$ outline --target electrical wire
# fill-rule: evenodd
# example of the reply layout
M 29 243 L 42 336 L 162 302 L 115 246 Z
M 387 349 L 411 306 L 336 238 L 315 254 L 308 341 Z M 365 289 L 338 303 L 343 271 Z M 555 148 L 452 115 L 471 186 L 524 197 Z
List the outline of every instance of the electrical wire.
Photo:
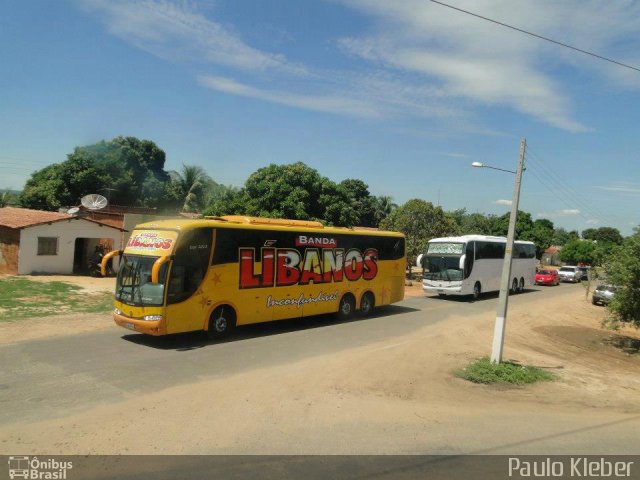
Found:
M 574 190 L 570 185 L 566 183 L 555 174 L 554 171 L 537 153 L 530 151 L 530 159 L 534 159 L 534 164 L 538 163 L 551 183 L 553 183 L 558 190 L 563 192 L 571 199 L 573 203 L 579 206 L 589 214 L 602 220 L 607 217 L 600 209 L 585 201 L 580 193 Z
M 430 0 L 431 2 L 484 20 L 540 39 L 550 42 L 555 44 L 581 53 L 630 69 L 640 72 L 640 68 L 635 67 L 607 57 L 558 41 L 520 28 L 492 19 L 442 2 L 437 0 Z
M 558 194 L 557 189 L 551 186 L 535 171 L 528 168 L 527 172 L 537 179 L 539 183 L 547 189 L 567 207 L 575 208 L 575 205 L 568 198 Z M 577 214 L 582 217 L 585 221 L 589 222 L 593 219 L 584 214 L 582 210 L 578 209 Z
M 622 220 L 627 218 L 611 213 L 604 214 L 598 209 L 587 203 L 580 197 L 578 193 L 552 173 L 554 171 L 547 167 L 539 156 L 529 150 L 530 155 L 528 159 L 536 158 L 536 161 L 528 163 L 528 172 L 536 178 L 540 184 L 546 188 L 554 196 L 566 206 L 578 210 L 578 215 L 582 217 L 587 223 L 591 223 L 595 220 L 604 225 L 610 222 L 611 218 L 616 218 Z

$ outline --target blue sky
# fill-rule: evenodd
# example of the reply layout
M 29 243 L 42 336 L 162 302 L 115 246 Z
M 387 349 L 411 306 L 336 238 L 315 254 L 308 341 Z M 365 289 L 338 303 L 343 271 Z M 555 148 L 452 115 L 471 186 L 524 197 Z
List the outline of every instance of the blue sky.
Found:
M 167 152 L 166 169 L 179 169 L 182 163 L 201 165 L 219 183 L 240 186 L 254 170 L 271 163 L 305 162 L 333 180 L 359 178 L 367 182 L 373 195 L 391 195 L 398 204 L 419 197 L 451 210 L 501 214 L 508 211 L 514 180 L 510 174 L 469 166 L 473 160 L 508 169 L 516 168 L 520 139 L 527 138 L 528 148 L 520 207 L 537 218 L 545 217 L 570 230 L 612 225 L 628 235 L 640 222 L 640 134 L 640 72 L 602 61 L 487 22 L 428 1 L 318 0 L 121 1 L 117 0 L 38 1 L 4 2 L 0 19 L 0 169 L 0 187 L 21 188 L 33 169 L 64 160 L 74 147 L 125 134 L 153 140 Z M 450 0 L 451 4 L 640 68 L 640 1 Z

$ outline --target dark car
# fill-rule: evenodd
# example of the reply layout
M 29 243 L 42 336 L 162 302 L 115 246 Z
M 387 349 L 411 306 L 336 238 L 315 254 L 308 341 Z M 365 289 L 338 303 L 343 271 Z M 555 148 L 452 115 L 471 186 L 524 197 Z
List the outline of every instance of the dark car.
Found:
M 583 266 L 578 266 L 578 269 L 581 273 L 581 280 L 589 280 L 590 270 L 591 267 Z
M 613 285 L 601 285 L 596 288 L 593 294 L 592 299 L 592 304 L 596 305 L 597 304 L 607 305 L 614 297 L 617 291 L 617 287 Z

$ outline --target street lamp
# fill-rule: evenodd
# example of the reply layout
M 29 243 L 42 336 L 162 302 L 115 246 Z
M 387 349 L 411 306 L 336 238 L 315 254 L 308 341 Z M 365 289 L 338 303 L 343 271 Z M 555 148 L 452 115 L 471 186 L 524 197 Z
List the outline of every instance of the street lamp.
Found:
M 473 162 L 471 166 L 479 168 L 489 168 L 515 174 L 515 185 L 511 207 L 511 211 L 506 244 L 499 297 L 495 323 L 491 357 L 492 363 L 500 363 L 502 359 L 508 302 L 508 296 L 511 273 L 511 264 L 515 233 L 515 229 L 520 193 L 522 173 L 524 169 L 524 162 L 526 147 L 526 139 L 521 139 L 519 160 L 517 168 L 515 172 L 510 170 L 503 169 L 486 165 L 480 162 Z
M 486 165 L 480 162 L 474 162 L 473 161 L 472 166 L 478 168 L 488 168 L 496 170 L 498 170 L 514 174 L 517 172 L 509 170 Z

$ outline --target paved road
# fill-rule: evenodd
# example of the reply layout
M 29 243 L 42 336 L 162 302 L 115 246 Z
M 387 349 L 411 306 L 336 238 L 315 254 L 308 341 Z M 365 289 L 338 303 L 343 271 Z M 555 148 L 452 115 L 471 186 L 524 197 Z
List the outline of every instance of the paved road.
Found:
M 227 341 L 222 343 L 208 342 L 196 334 L 157 338 L 111 329 L 85 334 L 26 342 L 0 347 L 0 424 L 53 418 L 81 411 L 102 403 L 110 403 L 138 393 L 150 393 L 174 386 L 295 361 L 361 346 L 409 333 L 424 326 L 445 320 L 448 316 L 486 312 L 491 316 L 496 307 L 497 295 L 489 295 L 477 302 L 433 297 L 410 297 L 398 304 L 380 309 L 373 317 L 340 323 L 330 316 L 242 327 Z M 562 293 L 567 288 L 582 288 L 574 285 L 563 285 L 558 288 L 537 288 L 512 298 L 511 303 L 534 302 Z

